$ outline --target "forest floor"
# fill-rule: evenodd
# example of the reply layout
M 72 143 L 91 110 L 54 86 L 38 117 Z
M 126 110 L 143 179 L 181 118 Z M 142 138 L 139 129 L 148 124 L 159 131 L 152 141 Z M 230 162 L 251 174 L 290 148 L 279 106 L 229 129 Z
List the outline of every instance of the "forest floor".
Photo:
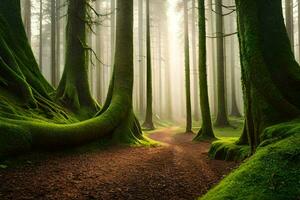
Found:
M 210 160 L 207 153 L 211 143 L 206 142 L 196 143 L 192 142 L 193 134 L 178 133 L 178 128 L 164 128 L 147 135 L 153 139 L 162 142 L 164 145 L 152 148 L 139 147 L 113 146 L 93 151 L 80 152 L 67 152 L 43 153 L 25 156 L 20 164 L 0 168 L 0 200 L 11 199 L 57 199 L 61 200 L 66 199 L 103 199 L 107 200 L 112 199 L 130 199 L 137 200 L 156 199 L 161 200 L 194 199 L 202 195 L 239 164 L 237 163 L 214 160 Z

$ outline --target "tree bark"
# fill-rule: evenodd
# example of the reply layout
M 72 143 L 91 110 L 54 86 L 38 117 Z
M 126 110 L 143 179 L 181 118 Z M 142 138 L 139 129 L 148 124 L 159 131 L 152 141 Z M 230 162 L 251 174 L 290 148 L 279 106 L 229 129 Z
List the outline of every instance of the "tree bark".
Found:
M 139 111 L 142 113 L 144 113 L 145 107 L 144 103 L 145 101 L 145 71 L 144 52 L 144 0 L 139 0 L 138 3 L 138 27 L 139 47 L 139 92 L 140 98 L 139 107 Z
M 31 28 L 31 0 L 25 0 L 24 9 L 24 24 L 26 33 L 28 40 L 29 43 L 31 43 L 31 37 L 32 33 Z
M 227 117 L 227 113 L 225 93 L 225 75 L 224 54 L 224 49 L 223 28 L 223 17 L 222 4 L 222 0 L 216 0 L 215 5 L 216 17 L 216 21 L 217 53 L 217 95 L 218 101 L 217 114 L 216 118 L 215 125 L 221 127 L 228 126 L 229 122 Z
M 66 55 L 65 66 L 62 78 L 59 84 L 57 91 L 56 97 L 58 101 L 77 115 L 84 119 L 88 118 L 92 116 L 97 112 L 98 108 L 97 104 L 92 97 L 90 90 L 88 78 L 88 64 L 89 60 L 87 56 L 88 48 L 86 40 L 87 34 L 86 19 L 87 21 L 86 15 L 87 13 L 86 0 L 69 0 L 68 11 L 68 20 L 66 30 Z
M 143 127 L 150 130 L 154 129 L 153 118 L 153 112 L 152 103 L 153 99 L 152 92 L 152 69 L 151 58 L 152 60 L 151 53 L 151 44 L 150 17 L 150 1 L 148 0 L 146 0 L 146 25 L 147 29 L 146 34 L 146 40 L 147 40 L 146 44 L 147 64 L 147 81 L 146 79 L 147 85 L 146 85 L 147 93 L 146 102 L 147 100 L 146 110 L 146 117 Z
M 192 132 L 192 123 L 191 104 L 191 98 L 190 79 L 190 62 L 189 43 L 188 16 L 188 4 L 187 0 L 183 0 L 184 6 L 184 47 L 185 67 L 185 75 L 186 95 L 186 131 L 187 133 Z
M 237 117 L 241 117 L 241 114 L 238 108 L 237 101 L 237 97 L 236 78 L 236 73 L 235 52 L 235 46 L 234 42 L 235 36 L 231 36 L 230 41 L 230 52 L 231 60 L 230 58 L 231 64 L 230 62 L 231 68 L 231 111 L 230 115 L 233 116 Z M 234 20 L 232 20 L 228 23 L 230 23 L 230 31 L 231 33 L 235 32 L 234 25 L 233 27 Z
M 195 23 L 196 14 L 195 12 L 197 8 L 196 7 L 196 0 L 192 0 L 192 11 L 191 22 L 192 28 L 191 26 L 192 48 L 192 56 L 193 76 L 194 88 L 193 86 L 194 98 L 194 111 L 193 116 L 194 114 L 194 120 L 198 121 L 200 118 L 199 96 L 198 81 L 198 76 L 197 59 L 197 52 L 196 43 L 197 45 L 196 38 L 196 21 Z
M 245 0 L 236 0 L 240 46 L 242 71 L 242 78 L 245 108 L 246 125 L 248 140 L 254 153 L 256 146 L 261 142 L 260 138 L 263 131 L 268 126 L 293 119 L 300 116 L 300 68 L 294 58 L 286 29 L 285 30 L 284 22 L 280 0 L 273 0 L 272 2 L 265 0 L 255 0 L 251 1 Z
M 287 31 L 290 41 L 292 48 L 293 52 L 294 50 L 294 31 L 293 20 L 294 22 L 293 17 L 293 0 L 285 0 L 285 13 L 286 27 Z
M 40 5 L 39 21 L 39 64 L 40 70 L 42 73 L 43 67 L 43 0 L 40 0 L 40 4 L 39 7 Z
M 205 1 L 203 0 L 198 0 L 199 22 L 198 21 L 199 31 L 199 78 L 200 98 L 200 102 L 202 118 L 202 123 L 201 128 L 196 137 L 194 140 L 199 140 L 207 138 L 215 138 L 212 127 L 209 102 L 208 93 L 207 77 L 206 58 L 206 38 L 205 5 Z
M 57 82 L 58 84 L 57 77 L 57 66 L 56 49 L 56 23 L 56 0 L 52 0 L 51 3 L 51 66 L 51 82 L 54 87 L 57 87 Z

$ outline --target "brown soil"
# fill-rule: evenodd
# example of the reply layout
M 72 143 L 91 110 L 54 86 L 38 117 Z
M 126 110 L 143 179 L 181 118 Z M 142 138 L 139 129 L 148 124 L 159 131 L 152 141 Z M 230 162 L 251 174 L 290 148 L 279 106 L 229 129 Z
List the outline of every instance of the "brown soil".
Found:
M 151 138 L 165 143 L 167 145 L 153 148 L 112 147 L 103 150 L 81 153 L 51 153 L 41 156 L 30 157 L 31 161 L 21 165 L 13 166 L 0 170 L 0 200 L 11 199 L 15 200 L 20 199 L 55 199 L 59 200 L 70 199 L 102 199 L 106 200 L 113 199 L 125 199 L 140 200 L 153 199 L 162 200 L 193 199 L 202 195 L 234 167 L 238 163 L 213 160 L 209 159 L 207 154 L 210 144 L 205 142 L 199 143 L 195 143 L 191 142 L 194 135 L 190 134 L 176 134 L 175 129 L 169 128 L 151 134 Z

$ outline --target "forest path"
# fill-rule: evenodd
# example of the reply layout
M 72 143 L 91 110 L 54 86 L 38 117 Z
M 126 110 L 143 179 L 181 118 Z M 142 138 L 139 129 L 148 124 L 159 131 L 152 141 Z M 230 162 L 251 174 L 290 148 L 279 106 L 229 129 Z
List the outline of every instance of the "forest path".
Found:
M 121 146 L 115 147 L 110 147 L 104 150 L 99 150 L 91 152 L 79 153 L 63 153 L 59 152 L 40 156 L 37 155 L 24 165 L 14 167 L 3 170 L 0 170 L 0 199 L 44 199 L 103 199 L 107 200 L 124 199 L 140 200 L 153 199 L 162 200 L 193 199 L 205 193 L 211 186 L 217 182 L 234 167 L 238 163 L 210 160 L 207 154 L 210 144 L 205 142 L 197 143 L 192 142 L 193 134 L 178 134 L 175 128 L 167 128 L 150 134 L 150 138 L 166 143 L 162 146 L 153 148 L 133 148 Z

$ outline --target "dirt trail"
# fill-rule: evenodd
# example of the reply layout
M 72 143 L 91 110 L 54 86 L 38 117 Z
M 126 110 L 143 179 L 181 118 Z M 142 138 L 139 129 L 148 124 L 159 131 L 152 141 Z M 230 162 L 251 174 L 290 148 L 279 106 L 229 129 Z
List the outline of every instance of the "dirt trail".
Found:
M 68 199 L 102 199 L 106 200 L 125 199 L 140 200 L 153 199 L 162 200 L 193 199 L 205 193 L 211 186 L 217 182 L 237 164 L 232 162 L 216 161 L 208 159 L 207 152 L 210 144 L 205 142 L 199 143 L 195 143 L 191 142 L 193 135 L 189 134 L 176 134 L 175 129 L 169 128 L 157 132 L 150 135 L 152 139 L 167 143 L 164 147 L 148 148 L 110 147 L 105 150 L 100 150 L 95 152 L 77 153 L 58 153 L 43 155 L 42 158 L 37 157 L 30 163 L 21 166 L 0 170 L 0 200 L 13 199 L 40 199 L 44 200 L 49 199 L 55 199 L 59 200 Z

